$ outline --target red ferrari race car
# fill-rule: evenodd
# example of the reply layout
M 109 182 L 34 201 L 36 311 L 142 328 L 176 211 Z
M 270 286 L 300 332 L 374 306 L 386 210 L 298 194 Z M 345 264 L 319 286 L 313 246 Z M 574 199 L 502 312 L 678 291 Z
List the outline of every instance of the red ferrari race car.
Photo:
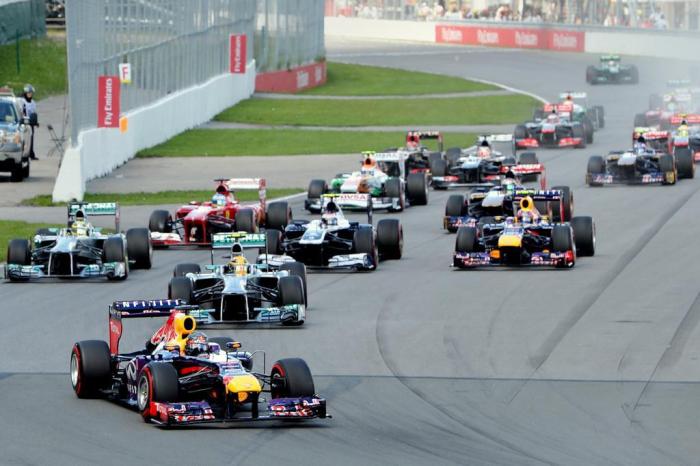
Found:
M 211 244 L 212 237 L 215 233 L 238 231 L 254 233 L 261 227 L 283 230 L 293 217 L 288 203 L 280 200 L 266 205 L 266 181 L 260 178 L 236 178 L 232 179 L 215 179 L 218 185 L 210 202 L 192 202 L 179 208 L 174 217 L 166 210 L 156 210 L 150 215 L 149 223 L 153 247 L 188 246 L 199 246 Z M 258 190 L 259 198 L 257 202 L 243 205 L 235 196 L 236 190 Z

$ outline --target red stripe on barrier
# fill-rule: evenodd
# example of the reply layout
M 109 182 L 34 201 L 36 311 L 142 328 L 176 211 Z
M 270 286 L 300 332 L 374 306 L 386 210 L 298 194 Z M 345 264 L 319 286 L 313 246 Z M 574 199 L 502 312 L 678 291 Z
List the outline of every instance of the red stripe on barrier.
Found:
M 314 64 L 302 66 L 288 70 L 259 73 L 256 77 L 256 91 L 261 92 L 286 93 L 291 93 L 298 92 L 302 90 L 319 86 L 326 82 L 326 62 L 320 62 Z

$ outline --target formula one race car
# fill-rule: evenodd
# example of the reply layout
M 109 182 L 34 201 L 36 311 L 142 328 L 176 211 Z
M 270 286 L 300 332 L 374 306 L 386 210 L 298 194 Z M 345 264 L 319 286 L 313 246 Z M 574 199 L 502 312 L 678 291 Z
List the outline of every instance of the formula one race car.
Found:
M 670 130 L 673 126 L 672 119 L 680 119 L 683 114 L 692 114 L 697 112 L 700 108 L 699 98 L 700 91 L 687 88 L 676 88 L 671 91 L 663 95 L 653 94 L 649 97 L 649 110 L 644 113 L 636 114 L 634 118 L 634 127 L 650 127 L 661 130 Z
M 152 261 L 152 247 L 149 232 L 144 228 L 129 229 L 125 234 L 119 232 L 119 206 L 115 203 L 93 203 L 73 202 L 68 205 L 68 220 L 66 228 L 44 228 L 37 230 L 32 242 L 25 239 L 12 239 L 8 245 L 7 260 L 4 275 L 12 281 L 23 281 L 42 278 L 84 278 L 105 277 L 109 280 L 126 280 L 130 268 L 150 269 Z M 93 227 L 88 220 L 87 215 L 98 216 L 114 216 L 116 233 L 110 235 L 102 233 L 101 228 Z
M 523 265 L 544 266 L 553 266 L 557 268 L 570 268 L 574 266 L 577 256 L 593 256 L 595 252 L 595 227 L 592 218 L 587 216 L 573 217 L 570 223 L 555 223 L 537 211 L 532 198 L 527 196 L 519 199 L 519 208 L 515 217 L 509 217 L 493 223 L 483 225 L 479 228 L 472 226 L 463 226 L 458 229 L 453 258 L 453 266 L 460 268 L 471 268 L 481 266 L 519 266 Z
M 88 340 L 75 343 L 70 356 L 70 376 L 72 387 L 79 398 L 106 398 L 126 405 L 139 411 L 146 422 L 165 426 L 244 421 L 279 420 L 301 420 L 330 417 L 326 412 L 326 401 L 316 395 L 312 376 L 306 363 L 299 358 L 282 359 L 274 363 L 269 374 L 264 366 L 262 372 L 254 371 L 254 353 L 240 350 L 241 344 L 228 337 L 209 337 L 196 330 L 195 318 L 186 314 L 193 308 L 178 301 L 165 299 L 145 301 L 117 301 L 109 308 L 109 343 L 99 340 Z M 167 317 L 167 321 L 156 331 L 143 349 L 127 353 L 119 353 L 119 343 L 122 335 L 123 319 Z M 265 393 L 270 393 L 267 400 L 260 396 Z
M 616 55 L 605 55 L 600 57 L 600 62 L 598 66 L 591 65 L 586 68 L 586 82 L 592 85 L 599 84 L 605 84 L 609 83 L 618 84 L 622 83 L 637 84 L 639 81 L 639 74 L 636 65 L 622 65 L 620 56 Z
M 678 127 L 671 132 L 670 148 L 669 152 L 675 153 L 676 158 L 683 157 L 682 153 L 689 153 L 695 162 L 700 162 L 700 115 L 696 114 L 671 117 L 670 123 Z
M 596 155 L 589 157 L 586 177 L 586 181 L 589 186 L 601 186 L 609 184 L 655 184 L 674 185 L 678 179 L 687 179 L 694 178 L 695 168 L 692 153 L 680 151 L 676 154 L 669 154 L 664 151 L 660 152 L 644 146 L 639 145 L 633 149 L 625 151 L 611 151 L 607 157 Z
M 222 232 L 242 231 L 252 233 L 257 232 L 260 227 L 283 229 L 292 217 L 291 209 L 286 202 L 280 201 L 266 204 L 266 183 L 264 179 L 257 178 L 249 179 L 217 179 L 218 186 L 210 202 L 192 202 L 179 208 L 176 212 L 174 220 L 167 210 L 156 210 L 150 215 L 149 226 L 154 246 L 167 248 L 173 246 L 196 246 L 209 245 L 214 234 Z M 242 204 L 235 196 L 236 190 L 258 190 L 258 203 Z
M 509 172 L 520 177 L 523 182 L 530 181 L 537 181 L 540 175 L 544 175 L 544 166 L 540 164 L 536 154 L 532 152 L 524 152 L 519 155 L 517 161 L 514 155 L 507 155 L 503 152 L 495 150 L 494 145 L 498 143 L 507 143 L 512 153 L 513 137 L 509 134 L 480 135 L 475 145 L 461 150 L 460 157 L 454 160 L 449 165 L 447 160 L 433 160 L 432 167 L 433 180 L 432 185 L 436 190 L 460 187 L 492 186 L 498 184 L 503 176 Z M 545 183 L 545 176 L 541 176 L 540 182 Z
M 406 152 L 404 172 L 408 174 L 413 173 L 425 173 L 430 177 L 430 161 L 439 158 L 443 158 L 443 141 L 442 134 L 437 131 L 424 131 L 412 130 L 407 132 L 405 147 L 399 148 L 389 148 L 383 152 Z M 422 143 L 427 140 L 437 140 L 437 151 L 429 148 Z
M 198 264 L 186 263 L 177 265 L 169 284 L 168 293 L 169 298 L 183 300 L 189 304 L 200 306 L 201 310 L 190 312 L 202 324 L 227 323 L 245 324 L 254 323 L 280 323 L 284 325 L 302 325 L 305 320 L 305 308 L 307 304 L 306 281 L 306 269 L 303 263 L 292 261 L 281 265 L 278 270 L 271 271 L 263 264 L 250 264 L 243 254 L 243 247 L 265 248 L 265 234 L 248 235 L 242 232 L 216 234 L 213 238 L 213 249 L 229 249 L 231 253 L 226 264 L 214 265 L 212 249 L 212 263 L 204 273 Z
M 373 210 L 384 209 L 394 212 L 402 211 L 408 205 L 426 205 L 428 201 L 428 179 L 425 173 L 420 172 L 412 173 L 406 173 L 407 160 L 411 154 L 404 151 L 377 153 L 369 151 L 363 153 L 363 160 L 361 170 L 353 173 L 339 174 L 331 181 L 330 186 L 323 180 L 312 180 L 309 185 L 305 208 L 310 212 L 319 213 L 322 209 L 322 195 L 328 193 L 347 194 L 336 201 L 341 208 L 349 210 L 367 210 L 370 205 Z M 369 206 L 365 194 L 369 194 L 372 202 Z
M 272 268 L 284 267 L 296 260 L 312 268 L 329 269 L 346 269 L 367 271 L 376 269 L 380 259 L 400 259 L 402 255 L 403 241 L 403 229 L 398 219 L 381 219 L 375 229 L 372 224 L 371 206 L 368 210 L 368 223 L 351 222 L 346 219 L 340 207 L 346 194 L 326 194 L 321 197 L 323 214 L 321 219 L 309 221 L 303 220 L 293 222 L 283 231 L 267 230 L 267 252 L 258 256 L 258 263 L 263 263 Z M 369 195 L 365 194 L 365 202 L 370 202 Z
M 549 189 L 541 190 L 526 187 L 512 183 L 505 184 L 505 179 L 503 185 L 490 188 L 477 188 L 466 196 L 462 194 L 455 194 L 450 196 L 447 201 L 443 221 L 443 228 L 452 233 L 456 232 L 460 226 L 480 227 L 485 224 L 494 223 L 499 219 L 516 216 L 519 206 L 519 200 L 526 196 L 532 199 L 539 213 L 555 221 L 570 221 L 573 215 L 573 194 L 568 186 L 560 186 Z
M 590 105 L 588 101 L 588 96 L 586 92 L 573 92 L 569 91 L 560 94 L 561 103 L 565 103 L 569 102 L 573 104 L 573 108 L 571 114 L 571 120 L 580 122 L 585 125 L 588 120 L 595 131 L 605 127 L 605 111 L 603 106 L 599 105 Z M 541 118 L 545 118 L 547 114 L 541 114 Z
M 514 146 L 516 150 L 540 147 L 566 147 L 585 148 L 588 140 L 592 141 L 592 130 L 588 135 L 582 123 L 570 120 L 573 109 L 573 103 L 568 102 L 561 104 L 546 104 L 543 109 L 548 115 L 544 118 L 516 126 L 514 132 Z
M 643 148 L 651 149 L 660 153 L 670 153 L 670 148 L 671 132 L 666 130 L 661 130 L 651 127 L 635 127 L 632 136 L 632 141 L 633 147 L 643 144 Z

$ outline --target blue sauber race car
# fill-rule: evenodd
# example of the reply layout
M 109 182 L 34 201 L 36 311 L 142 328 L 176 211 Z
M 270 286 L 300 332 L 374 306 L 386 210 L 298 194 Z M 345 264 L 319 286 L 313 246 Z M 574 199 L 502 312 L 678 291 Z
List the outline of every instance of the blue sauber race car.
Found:
M 196 309 L 177 300 L 116 301 L 109 309 L 109 343 L 98 340 L 88 340 L 75 343 L 70 356 L 70 376 L 72 387 L 79 398 L 105 398 L 120 402 L 139 411 L 146 422 L 168 426 L 245 421 L 327 418 L 325 399 L 316 396 L 312 375 L 306 363 L 298 358 L 281 359 L 274 363 L 269 373 L 254 371 L 254 353 L 240 350 L 241 344 L 228 337 L 209 337 L 196 330 L 196 320 L 187 313 Z M 147 317 L 167 317 L 166 321 L 154 334 L 143 349 L 127 353 L 119 353 L 123 319 L 142 318 Z M 265 400 L 263 394 L 270 395 Z

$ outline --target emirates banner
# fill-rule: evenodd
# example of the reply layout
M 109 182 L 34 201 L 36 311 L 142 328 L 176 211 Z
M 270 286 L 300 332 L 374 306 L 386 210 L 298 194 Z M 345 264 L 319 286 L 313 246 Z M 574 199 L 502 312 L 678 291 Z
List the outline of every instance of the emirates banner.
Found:
M 435 31 L 436 42 L 469 45 L 476 45 L 509 48 L 521 48 L 577 52 L 583 52 L 585 45 L 585 33 L 581 31 L 575 31 L 556 29 L 516 28 L 497 26 L 453 25 L 438 24 Z
M 119 76 L 98 76 L 98 119 L 97 126 L 100 128 L 119 128 L 120 106 L 120 80 Z
M 244 34 L 231 34 L 229 40 L 230 64 L 230 73 L 235 74 L 243 74 L 246 72 L 247 54 L 247 36 Z

